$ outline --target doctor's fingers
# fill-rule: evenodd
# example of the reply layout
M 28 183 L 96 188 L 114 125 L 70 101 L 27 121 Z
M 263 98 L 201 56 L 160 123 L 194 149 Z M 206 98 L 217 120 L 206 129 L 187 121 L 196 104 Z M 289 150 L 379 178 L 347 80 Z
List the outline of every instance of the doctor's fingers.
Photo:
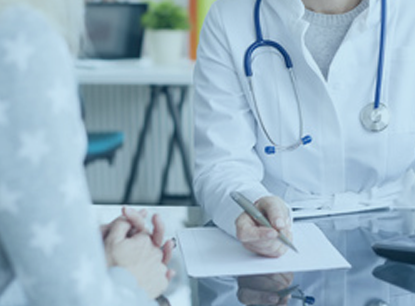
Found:
M 255 204 L 260 211 L 265 215 L 270 222 L 272 226 L 278 229 L 282 229 L 287 227 L 291 227 L 291 223 L 290 210 L 282 199 L 278 197 L 274 196 L 268 196 L 259 199 Z
M 245 213 L 242 213 L 237 219 L 235 223 L 236 227 L 236 234 L 238 239 L 242 242 L 248 242 L 252 241 L 265 240 L 274 239 L 278 236 L 278 232 L 275 229 L 257 225 L 252 218 Z
M 266 257 L 277 258 L 281 256 L 287 251 L 287 247 L 280 241 L 275 239 L 272 240 L 264 241 L 265 240 L 243 243 L 243 246 L 247 249 L 253 252 Z
M 243 242 L 244 247 L 254 252 L 263 256 L 277 258 L 281 256 L 287 252 L 288 248 L 282 241 L 276 237 L 274 238 L 262 239 L 254 240 Z M 288 230 L 284 230 L 280 232 L 285 235 L 291 242 L 292 239 L 292 233 Z

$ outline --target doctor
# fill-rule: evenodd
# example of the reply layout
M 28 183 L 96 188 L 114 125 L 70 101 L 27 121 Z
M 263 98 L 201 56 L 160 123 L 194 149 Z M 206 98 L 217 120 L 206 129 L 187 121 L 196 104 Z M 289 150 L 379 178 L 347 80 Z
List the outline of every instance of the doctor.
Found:
M 413 29 L 415 17 L 415 2 L 409 0 L 217 0 L 210 10 L 202 30 L 195 73 L 195 141 L 196 155 L 194 185 L 198 201 L 216 224 L 230 234 L 238 237 L 248 249 L 266 256 L 278 257 L 287 249 L 277 240 L 275 230 L 257 226 L 230 198 L 230 192 L 237 190 L 253 201 L 277 229 L 290 236 L 290 209 L 333 207 L 387 203 L 393 205 L 406 203 L 404 196 L 414 199 L 413 167 L 415 160 L 415 35 Z

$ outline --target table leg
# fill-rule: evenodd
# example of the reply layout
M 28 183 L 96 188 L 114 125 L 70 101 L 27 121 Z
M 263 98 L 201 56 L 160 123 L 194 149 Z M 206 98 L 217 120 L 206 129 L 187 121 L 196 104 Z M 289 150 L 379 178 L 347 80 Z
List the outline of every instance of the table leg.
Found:
M 159 199 L 159 203 L 163 203 L 168 196 L 166 193 L 167 181 L 171 166 L 172 159 L 174 150 L 174 145 L 176 144 L 182 157 L 183 167 L 184 172 L 186 181 L 189 189 L 189 194 L 188 198 L 193 206 L 195 203 L 192 184 L 191 173 L 188 160 L 185 154 L 183 155 L 186 151 L 184 147 L 184 142 L 180 139 L 182 139 L 181 131 L 181 127 L 176 125 L 178 123 L 175 123 L 173 133 L 169 140 L 168 153 L 165 166 L 163 171 L 161 189 Z M 177 122 L 179 122 L 180 117 L 185 100 L 188 89 L 186 86 L 179 87 L 180 91 L 180 97 L 178 103 L 174 105 L 169 88 L 165 88 L 164 93 L 166 94 L 166 98 L 169 99 L 167 102 L 169 106 L 169 111 L 172 117 L 173 118 L 177 118 Z M 173 115 L 172 110 L 176 109 L 175 114 L 177 115 Z
M 166 99 L 169 112 L 173 121 L 174 130 L 169 142 L 169 149 L 165 167 L 163 172 L 161 190 L 159 199 L 159 203 L 162 203 L 167 196 L 165 191 L 166 189 L 168 175 L 171 167 L 171 163 L 173 154 L 174 144 L 178 147 L 182 162 L 185 179 L 189 189 L 189 198 L 191 205 L 195 205 L 196 203 L 193 190 L 192 180 L 192 176 L 189 164 L 189 161 L 182 134 L 181 124 L 180 117 L 182 109 L 186 96 L 187 90 L 187 86 L 180 87 L 180 97 L 179 101 L 177 105 L 174 103 L 172 95 L 171 90 L 168 86 L 162 86 L 161 92 L 165 94 Z
M 151 86 L 150 91 L 151 89 L 150 100 L 147 106 L 145 113 L 143 126 L 139 135 L 136 150 L 134 154 L 127 183 L 125 188 L 124 193 L 121 204 L 129 204 L 131 198 L 132 188 L 136 180 L 137 173 L 138 169 L 138 163 L 143 151 L 144 145 L 145 137 L 150 126 L 152 114 L 155 105 L 161 89 L 157 86 Z

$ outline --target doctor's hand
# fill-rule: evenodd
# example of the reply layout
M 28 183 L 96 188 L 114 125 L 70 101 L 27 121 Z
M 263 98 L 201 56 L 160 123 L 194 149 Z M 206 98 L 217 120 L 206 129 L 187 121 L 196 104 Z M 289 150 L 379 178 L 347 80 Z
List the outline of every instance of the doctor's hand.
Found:
M 245 248 L 263 256 L 272 257 L 279 257 L 287 251 L 287 246 L 282 243 L 278 238 L 278 231 L 285 235 L 290 241 L 292 240 L 291 225 L 291 220 L 289 210 L 281 198 L 272 196 L 262 197 L 254 204 L 269 221 L 274 228 L 265 227 L 258 224 L 245 212 L 240 215 L 235 222 L 237 238 L 241 241 Z

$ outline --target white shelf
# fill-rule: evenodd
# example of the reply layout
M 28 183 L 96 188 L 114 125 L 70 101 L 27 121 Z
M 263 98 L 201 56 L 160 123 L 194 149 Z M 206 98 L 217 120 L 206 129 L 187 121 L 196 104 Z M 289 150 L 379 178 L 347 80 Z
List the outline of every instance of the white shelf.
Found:
M 86 59 L 78 60 L 75 63 L 78 80 L 80 84 L 95 85 L 159 85 L 192 85 L 194 62 L 185 59 L 176 65 L 168 66 L 158 66 L 153 64 L 149 59 L 143 58 L 144 59 L 120 60 L 90 60 Z

